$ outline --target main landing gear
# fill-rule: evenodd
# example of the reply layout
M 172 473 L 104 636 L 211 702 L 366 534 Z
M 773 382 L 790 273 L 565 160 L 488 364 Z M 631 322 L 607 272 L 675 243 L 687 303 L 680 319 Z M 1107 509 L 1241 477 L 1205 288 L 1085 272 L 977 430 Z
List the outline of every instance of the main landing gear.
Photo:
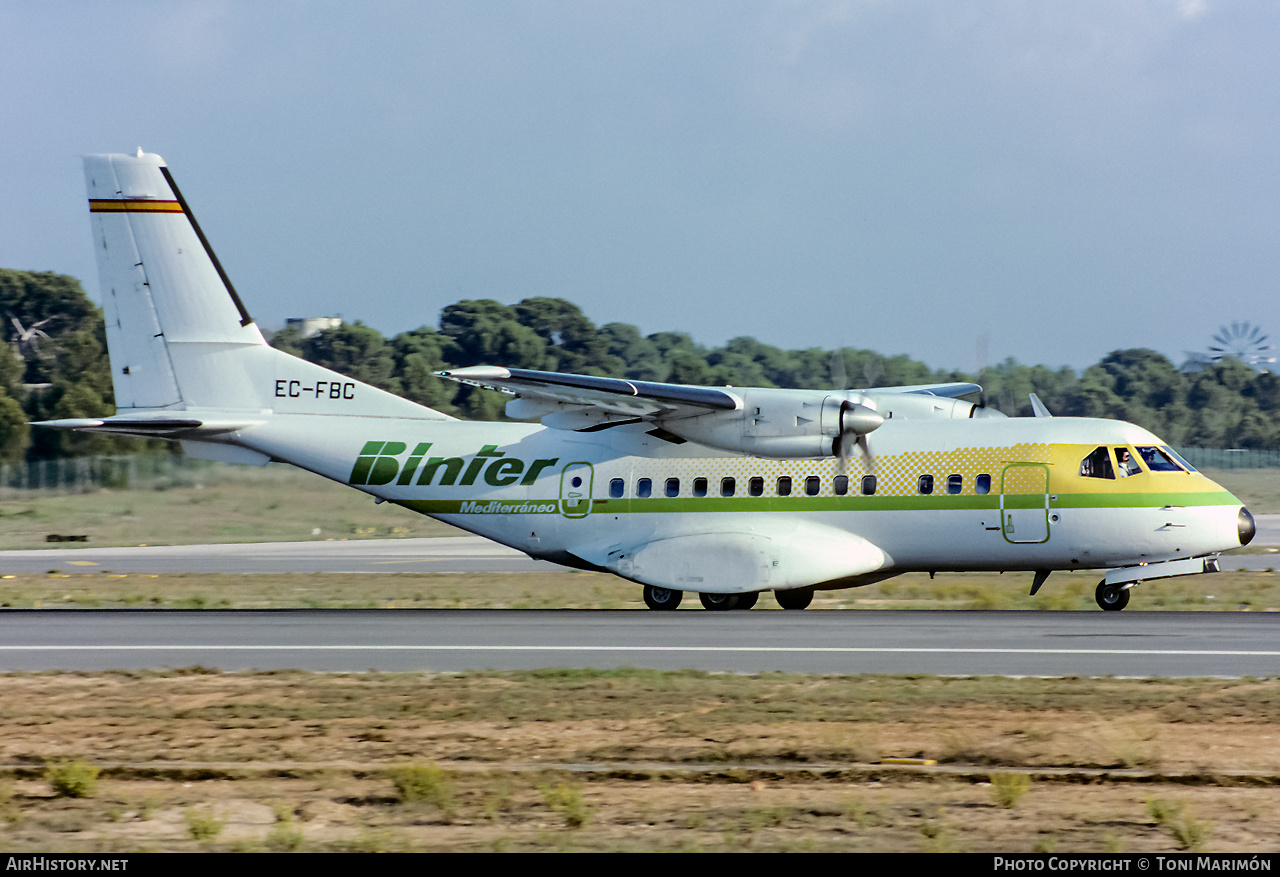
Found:
M 736 594 L 714 594 L 700 593 L 699 598 L 704 608 L 713 611 L 748 610 L 755 606 L 759 597 L 758 592 Z M 683 596 L 682 591 L 645 584 L 643 591 L 645 604 L 652 610 L 673 610 L 679 607 Z
M 700 593 L 699 598 L 704 608 L 711 611 L 748 610 L 755 606 L 759 596 L 758 592 L 734 594 L 722 594 Z
M 683 595 L 683 591 L 658 587 L 650 585 L 645 585 L 643 590 L 644 600 L 649 609 L 656 610 L 674 610 L 680 605 Z
M 1130 597 L 1129 590 L 1124 588 L 1121 584 L 1107 584 L 1104 579 L 1097 587 L 1095 594 L 1096 601 L 1100 608 L 1107 611 L 1121 611 L 1128 605 Z
M 781 590 L 775 592 L 775 598 L 781 608 L 785 610 L 803 610 L 811 604 L 814 593 L 812 589 Z

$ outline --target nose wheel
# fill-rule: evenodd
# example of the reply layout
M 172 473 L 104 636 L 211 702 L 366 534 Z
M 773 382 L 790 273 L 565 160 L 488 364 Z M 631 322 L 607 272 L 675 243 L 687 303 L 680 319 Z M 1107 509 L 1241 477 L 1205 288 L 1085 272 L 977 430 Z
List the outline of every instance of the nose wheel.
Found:
M 1107 611 L 1120 611 L 1128 605 L 1130 597 L 1129 590 L 1118 584 L 1108 585 L 1105 581 L 1098 584 L 1095 594 L 1096 601 L 1100 608 Z

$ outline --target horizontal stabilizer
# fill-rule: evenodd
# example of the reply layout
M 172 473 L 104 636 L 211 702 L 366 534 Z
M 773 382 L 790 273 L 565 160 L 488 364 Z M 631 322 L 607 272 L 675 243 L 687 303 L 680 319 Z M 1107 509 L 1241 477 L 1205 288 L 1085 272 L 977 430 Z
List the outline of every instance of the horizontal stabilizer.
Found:
M 166 417 L 148 417 L 124 416 L 97 419 L 79 418 L 33 422 L 33 426 L 80 431 L 149 437 L 171 437 L 180 436 L 184 438 L 210 437 L 245 429 L 260 424 L 263 420 L 225 419 L 201 419 Z

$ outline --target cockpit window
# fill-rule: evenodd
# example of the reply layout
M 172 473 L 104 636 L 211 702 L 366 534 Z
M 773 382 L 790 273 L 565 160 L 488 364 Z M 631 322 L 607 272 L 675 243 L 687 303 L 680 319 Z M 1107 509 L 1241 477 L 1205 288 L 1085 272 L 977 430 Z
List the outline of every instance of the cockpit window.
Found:
M 1160 449 L 1167 454 L 1189 473 L 1193 473 L 1198 471 L 1170 446 L 1160 446 Z
M 1080 475 L 1086 477 L 1114 479 L 1115 477 L 1107 447 L 1098 447 L 1082 460 L 1080 467 Z
M 1137 452 L 1148 469 L 1154 472 L 1171 471 L 1181 471 L 1181 469 L 1165 450 L 1159 447 L 1147 446 L 1136 448 Z
M 1122 478 L 1141 473 L 1141 469 L 1127 447 L 1115 447 L 1115 453 L 1118 475 Z

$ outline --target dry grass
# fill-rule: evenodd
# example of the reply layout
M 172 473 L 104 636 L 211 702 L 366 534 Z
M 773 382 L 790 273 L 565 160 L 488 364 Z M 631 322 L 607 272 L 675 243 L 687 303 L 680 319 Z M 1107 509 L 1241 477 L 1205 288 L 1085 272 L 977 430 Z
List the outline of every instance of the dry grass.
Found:
M 566 571 L 557 573 L 385 574 L 117 574 L 108 570 L 88 573 L 73 565 L 43 574 L 0 575 L 0 608 L 521 608 L 628 609 L 645 610 L 639 586 L 608 574 Z M 968 574 L 910 574 L 859 589 L 817 593 L 811 609 L 981 609 L 1098 611 L 1093 596 L 1098 573 L 1056 573 L 1036 597 L 1029 597 L 1029 574 Z M 1247 571 L 1155 581 L 1134 589 L 1131 610 L 1209 610 L 1280 611 L 1280 577 L 1276 573 Z M 779 610 L 771 595 L 765 593 L 753 611 Z M 685 598 L 680 611 L 703 611 L 697 599 Z
M 730 676 L 688 672 L 550 670 L 524 673 L 421 674 L 187 673 L 7 674 L 0 716 L 0 764 L 6 764 L 0 838 L 6 851 L 271 850 L 780 850 L 1157 851 L 1271 849 L 1280 830 L 1274 787 L 1280 780 L 1280 681 L 880 677 Z M 103 768 L 95 798 L 56 798 L 43 775 L 47 761 L 76 759 Z M 1033 782 L 1014 809 L 1002 807 L 989 782 L 992 772 L 1026 774 Z M 395 782 L 407 765 L 429 765 L 428 795 L 404 795 Z M 891 768 L 873 763 L 891 755 L 944 759 L 941 767 Z M 1145 769 L 1129 774 L 1123 748 L 1147 744 Z
M 1280 514 L 1280 468 L 1267 468 L 1265 469 L 1251 469 L 1225 470 L 1207 469 L 1202 471 L 1206 476 L 1215 481 L 1231 492 L 1245 504 L 1253 514 Z

